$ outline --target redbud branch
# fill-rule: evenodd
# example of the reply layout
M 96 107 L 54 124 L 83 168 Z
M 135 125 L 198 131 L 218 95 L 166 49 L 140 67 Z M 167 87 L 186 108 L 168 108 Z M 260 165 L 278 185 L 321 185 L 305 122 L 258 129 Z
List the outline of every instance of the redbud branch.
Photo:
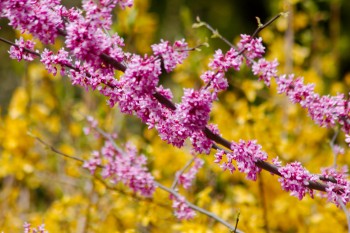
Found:
M 186 200 L 183 201 L 190 207 L 190 208 L 207 216 L 214 219 L 222 224 L 231 230 L 239 233 L 243 233 L 242 231 L 238 230 L 226 221 L 221 218 L 213 213 L 206 210 Z M 84 164 L 85 160 L 78 158 L 74 156 L 68 155 L 60 151 L 53 146 L 48 144 L 40 138 L 30 133 L 29 134 L 52 151 L 57 154 L 65 157 L 71 159 L 75 160 Z M 180 200 L 181 196 L 179 193 L 172 189 L 168 188 L 165 186 L 156 181 L 154 181 L 155 185 L 164 191 L 168 192 Z M 110 186 L 102 179 L 98 176 L 93 176 L 98 180 L 105 185 L 105 187 L 111 190 L 117 191 L 124 194 L 126 193 L 118 189 L 116 189 Z M 100 164 L 99 168 L 104 168 L 104 166 Z M 139 200 L 145 200 L 140 198 Z
M 21 48 L 26 52 L 37 56 L 40 57 L 40 53 L 34 51 L 26 48 L 25 47 Z M 1 37 L 0 36 L 0 41 L 2 41 L 13 46 L 20 48 L 20 46 L 8 40 Z
M 231 150 L 231 142 L 220 136 L 214 133 L 207 127 L 202 130 L 206 137 L 223 146 L 230 150 Z M 113 58 L 108 55 L 103 53 L 99 56 L 108 64 L 112 65 L 116 69 L 125 72 L 126 66 L 117 61 Z M 267 162 L 260 160 L 256 161 L 256 165 L 264 170 L 268 171 L 273 174 L 281 176 L 280 172 L 279 172 L 277 167 Z M 176 110 L 176 107 L 174 103 L 161 94 L 156 91 L 153 95 L 158 101 L 166 107 L 172 110 Z M 325 191 L 327 186 L 318 182 L 310 181 L 308 185 L 305 185 L 309 188 L 321 191 Z M 42 56 L 38 53 L 29 49 L 24 48 L 25 51 L 39 57 Z M 14 43 L 0 37 L 0 40 L 10 45 L 19 46 Z M 67 67 L 76 70 L 78 69 L 72 65 L 68 64 L 61 64 Z M 279 14 L 269 21 L 266 25 L 270 24 L 282 14 Z M 64 35 L 66 34 L 63 30 L 59 30 L 60 34 Z M 103 83 L 106 85 L 112 87 L 109 83 Z M 259 30 L 260 31 L 263 29 Z
M 251 37 L 253 38 L 257 36 L 257 34 L 265 28 L 269 26 L 271 24 L 281 16 L 287 13 L 279 13 L 267 22 L 264 24 L 260 24 L 260 22 L 257 28 L 254 32 Z

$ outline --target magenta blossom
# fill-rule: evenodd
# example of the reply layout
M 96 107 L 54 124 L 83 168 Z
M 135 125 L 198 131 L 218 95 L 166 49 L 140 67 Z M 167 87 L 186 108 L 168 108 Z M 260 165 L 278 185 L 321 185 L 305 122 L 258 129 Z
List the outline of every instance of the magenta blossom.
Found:
M 180 220 L 188 220 L 193 219 L 196 214 L 194 210 L 189 207 L 186 202 L 184 197 L 182 196 L 179 197 L 181 198 L 178 198 L 172 195 L 170 195 L 170 199 L 174 201 L 173 202 L 172 208 L 173 206 L 175 216 Z
M 35 55 L 32 54 L 25 51 L 25 49 L 33 50 L 34 48 L 35 42 L 34 42 L 30 40 L 24 41 L 25 40 L 21 37 L 20 36 L 19 40 L 15 40 L 15 44 L 18 46 L 11 46 L 9 51 L 10 57 L 10 58 L 15 59 L 16 59 L 19 61 L 21 61 L 23 59 L 29 61 L 30 61 L 34 60 L 35 56 Z
M 302 166 L 300 162 L 294 162 L 282 167 L 281 166 L 278 170 L 281 174 L 282 175 L 278 180 L 281 184 L 283 189 L 287 191 L 290 191 L 292 196 L 296 196 L 300 200 L 304 197 L 307 192 L 309 193 L 311 197 L 313 197 L 314 191 L 306 186 L 311 182 L 309 181 L 313 181 L 318 180 L 316 176 L 311 174 Z
M 328 201 L 335 203 L 338 207 L 339 206 L 341 201 L 345 204 L 347 204 L 350 200 L 350 183 L 347 179 L 348 175 L 347 174 L 348 170 L 345 166 L 341 171 L 337 171 L 333 168 L 326 168 L 322 169 L 322 175 L 325 179 L 329 179 L 329 181 L 326 181 L 327 185 L 326 189 Z
M 193 180 L 195 179 L 196 175 L 201 167 L 203 166 L 204 162 L 203 160 L 199 158 L 195 158 L 194 161 L 194 165 L 190 168 L 188 172 L 180 174 L 177 172 L 176 176 L 178 177 L 179 183 L 180 184 L 186 189 L 189 189 L 192 185 Z
M 161 57 L 164 65 L 164 67 L 167 72 L 171 72 L 178 64 L 182 64 L 183 61 L 187 58 L 188 54 L 188 47 L 187 43 L 183 40 L 175 41 L 175 42 L 171 47 L 170 42 L 162 40 L 160 44 L 155 44 L 151 46 L 153 50 L 155 55 Z
M 240 140 L 239 143 L 232 142 L 231 147 L 232 153 L 226 156 L 228 156 L 229 164 L 231 159 L 235 160 L 237 163 L 238 170 L 247 174 L 247 179 L 254 180 L 258 179 L 257 178 L 257 174 L 260 173 L 261 169 L 260 167 L 256 166 L 256 164 L 259 160 L 262 161 L 266 161 L 267 159 L 267 155 L 264 151 L 260 150 L 262 149 L 261 145 L 257 144 L 256 140 L 250 140 L 248 141 Z

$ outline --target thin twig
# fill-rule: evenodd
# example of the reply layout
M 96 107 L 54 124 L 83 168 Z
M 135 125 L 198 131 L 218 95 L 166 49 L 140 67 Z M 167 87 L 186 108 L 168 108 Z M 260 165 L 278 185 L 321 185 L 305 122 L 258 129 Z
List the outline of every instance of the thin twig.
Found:
M 234 232 L 237 233 L 237 229 L 239 221 L 240 212 L 239 211 L 236 219 L 236 222 Z
M 193 162 L 196 159 L 197 155 L 195 156 L 193 156 L 185 165 L 175 176 L 174 181 L 171 187 L 171 189 L 175 190 L 176 187 L 178 183 L 180 177 L 185 171 Z
M 235 227 L 234 227 L 226 221 L 221 218 L 213 213 L 206 210 L 191 203 L 186 200 L 183 201 L 190 207 L 190 208 L 208 216 L 214 219 L 227 227 L 232 231 L 236 230 L 235 229 Z M 180 199 L 182 196 L 178 193 L 172 189 L 165 186 L 157 182 L 155 182 L 156 186 L 157 186 L 161 189 L 173 195 L 177 198 Z M 242 231 L 238 230 L 235 231 L 238 233 L 243 233 Z
M 213 34 L 213 35 L 217 36 L 222 40 L 230 47 L 235 48 L 235 46 L 219 33 L 218 30 L 214 29 L 212 26 L 205 22 L 201 21 L 200 21 L 199 17 L 197 17 L 197 21 L 204 24 L 205 27 L 210 30 Z
M 348 233 L 350 233 L 350 215 L 349 211 L 346 206 L 340 198 L 338 196 L 337 200 L 340 206 L 344 212 L 346 216 L 348 228 Z
M 335 142 L 337 137 L 339 133 L 339 129 L 338 129 L 336 130 L 335 131 L 335 132 L 330 142 L 330 146 L 332 150 L 333 154 L 333 168 L 335 169 L 337 165 L 337 159 L 338 155 L 335 150 Z
M 268 21 L 267 23 L 263 24 L 259 24 L 257 29 L 254 32 L 251 37 L 253 38 L 257 36 L 257 34 L 265 28 L 269 26 L 271 24 L 281 16 L 285 14 L 286 13 L 280 13 L 278 14 Z
M 60 151 L 51 145 L 50 145 L 43 140 L 39 137 L 32 134 L 33 133 L 28 132 L 28 136 L 29 135 L 34 138 L 49 149 L 53 152 L 57 154 L 61 155 L 67 158 L 72 159 L 81 163 L 82 163 L 86 162 L 84 160 L 77 157 L 72 156 L 64 153 Z

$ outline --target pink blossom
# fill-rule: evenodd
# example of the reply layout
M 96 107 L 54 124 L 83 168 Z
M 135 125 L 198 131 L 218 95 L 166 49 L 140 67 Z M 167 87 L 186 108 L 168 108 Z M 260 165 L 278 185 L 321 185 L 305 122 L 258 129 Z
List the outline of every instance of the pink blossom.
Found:
M 89 87 L 94 90 L 97 89 L 103 94 L 107 97 L 109 97 L 111 87 L 116 87 L 118 82 L 114 77 L 114 70 L 108 68 L 100 69 L 96 69 L 88 63 L 84 62 L 82 65 L 78 60 L 75 64 L 75 69 L 71 69 L 68 75 L 70 78 L 73 85 L 78 85 L 85 88 L 87 91 Z
M 309 111 L 309 114 L 314 121 L 321 126 L 327 127 L 331 127 L 335 126 L 336 122 L 338 122 L 341 116 L 345 116 L 344 99 L 344 95 L 340 94 L 336 96 L 324 96 L 320 97 L 320 96 L 316 94 L 311 98 L 310 98 L 308 104 L 307 102 L 306 107 Z
M 105 28 L 103 29 L 109 30 L 112 24 L 112 15 L 111 13 L 113 9 L 118 2 L 119 1 L 102 0 L 98 2 L 98 5 L 95 1 L 91 0 L 83 0 L 82 8 L 85 10 L 86 19 L 93 24 L 94 24 L 95 27 L 99 28 Z
M 303 82 L 303 78 L 296 78 L 295 80 L 293 75 L 285 76 L 287 75 L 283 75 L 276 78 L 279 93 L 285 93 L 290 99 L 294 103 L 299 103 L 304 108 L 308 109 L 309 115 L 315 122 L 321 126 L 326 127 L 330 127 L 334 126 L 338 122 L 343 123 L 344 127 L 347 125 L 343 119 L 349 118 L 346 116 L 347 112 L 347 102 L 344 98 L 344 94 L 340 94 L 336 96 L 321 96 L 318 94 L 314 93 L 314 85 L 310 84 L 305 85 Z
M 134 0 L 113 0 L 113 2 L 115 2 L 123 9 L 125 9 L 127 7 L 132 7 L 134 2 Z M 108 0 L 104 0 L 107 1 L 108 3 Z
M 333 149 L 333 153 L 336 155 L 343 155 L 345 152 L 344 148 L 338 145 L 334 145 L 332 149 Z
M 322 169 L 322 176 L 326 179 L 331 179 L 328 181 L 326 181 L 327 187 L 326 189 L 328 201 L 335 203 L 338 207 L 340 205 L 339 201 L 344 202 L 342 203 L 347 204 L 350 200 L 350 183 L 347 179 L 348 175 L 345 173 L 349 172 L 345 166 L 341 171 L 337 172 L 334 168 L 326 168 Z
M 218 71 L 225 72 L 230 68 L 234 68 L 235 70 L 239 70 L 241 65 L 242 65 L 243 57 L 240 55 L 238 53 L 234 48 L 232 48 L 225 54 L 222 53 L 221 49 L 216 50 L 215 52 L 214 59 L 210 60 L 209 67 L 214 70 Z
M 254 75 L 258 75 L 259 79 L 259 80 L 263 80 L 268 87 L 270 86 L 270 81 L 272 77 L 274 77 L 273 78 L 277 76 L 277 69 L 278 63 L 276 59 L 271 62 L 266 61 L 263 57 L 256 62 L 253 63 L 252 70 Z
M 220 165 L 220 169 L 221 167 L 223 171 L 227 171 L 226 170 L 230 171 L 230 173 L 233 173 L 236 169 L 232 163 L 233 162 L 224 162 Z
M 85 61 L 97 69 L 101 68 L 103 61 L 99 56 L 103 53 L 107 54 L 118 62 L 123 62 L 124 54 L 121 48 L 124 44 L 123 39 L 116 35 L 117 34 L 110 36 L 105 33 L 101 27 L 109 27 L 110 19 L 101 20 L 95 13 L 98 12 L 104 15 L 111 11 L 111 7 L 104 7 L 98 6 L 92 1 L 86 0 L 84 6 L 87 11 L 86 17 L 83 16 L 81 11 L 75 11 L 71 21 L 66 26 L 66 38 L 65 42 L 68 49 L 70 49 L 77 58 Z M 104 8 L 107 12 L 103 12 Z
M 242 34 L 240 42 L 238 44 L 238 50 L 244 52 L 248 59 L 247 61 L 249 65 L 250 63 L 250 61 L 256 58 L 261 58 L 262 56 L 265 52 L 265 48 L 262 43 L 262 39 L 261 37 L 257 38 L 253 38 L 249 35 Z
M 173 206 L 175 216 L 180 220 L 188 220 L 193 219 L 196 214 L 194 210 L 189 207 L 186 202 L 184 196 L 176 197 L 174 195 L 170 195 L 170 199 L 174 201 L 173 202 L 172 208 Z
M 258 172 L 259 174 L 261 170 L 262 169 L 256 166 L 256 162 L 261 161 L 266 161 L 267 159 L 267 155 L 264 151 L 260 150 L 262 149 L 261 145 L 257 144 L 256 140 L 250 140 L 248 141 L 240 140 L 239 143 L 232 142 L 231 147 L 232 153 L 228 155 L 227 154 L 228 162 L 231 163 L 231 160 L 235 160 L 237 163 L 238 170 L 247 174 L 247 179 L 254 180 L 256 180 L 257 176 Z
M 57 54 L 55 54 L 51 51 L 45 48 L 41 55 L 41 61 L 45 66 L 48 71 L 54 75 L 58 74 L 57 73 L 57 70 L 56 65 L 60 65 L 61 67 L 61 75 L 64 75 L 65 67 L 66 65 L 70 65 L 71 61 L 67 51 L 66 51 L 62 48 L 59 50 Z
M 184 94 L 182 98 L 182 102 L 179 104 L 177 104 L 177 108 L 175 113 L 177 117 L 184 127 L 188 128 L 190 130 L 197 130 L 202 129 L 206 126 L 209 119 L 209 114 L 211 110 L 212 103 L 216 96 L 213 96 L 209 91 L 204 89 L 197 91 L 190 89 L 184 89 Z
M 213 89 L 217 92 L 226 90 L 228 86 L 228 82 L 224 75 L 224 72 L 205 71 L 207 72 L 203 73 L 200 77 L 208 87 Z
M 202 152 L 205 152 L 211 143 L 211 142 L 203 138 L 203 134 L 200 132 L 196 132 L 202 130 L 206 126 L 209 119 L 209 115 L 213 99 L 213 95 L 209 91 L 204 89 L 197 91 L 190 89 L 184 89 L 184 95 L 182 98 L 182 102 L 176 105 L 176 110 L 162 109 L 164 110 L 159 111 L 159 121 L 156 127 L 162 139 L 178 147 L 183 147 L 184 141 L 194 133 L 195 133 L 192 139 L 195 151 L 197 149 Z M 204 145 L 207 147 L 202 149 L 196 147 L 200 144 Z
M 188 172 L 180 174 L 177 172 L 176 176 L 178 176 L 179 185 L 180 183 L 185 189 L 189 189 L 192 185 L 193 180 L 194 180 L 199 169 L 203 166 L 204 162 L 203 160 L 199 158 L 195 158 L 194 163 L 194 165 L 190 168 Z
M 193 151 L 191 151 L 195 154 L 196 153 L 200 153 L 209 154 L 211 150 L 213 143 L 213 141 L 207 138 L 204 133 L 200 130 L 196 131 L 194 131 L 190 137 L 190 138 L 192 145 Z
M 154 179 L 145 166 L 147 160 L 144 155 L 138 155 L 135 147 L 128 143 L 124 151 L 120 151 L 115 148 L 111 142 L 107 141 L 101 151 L 102 156 L 106 159 L 106 164 L 104 164 L 104 168 L 102 170 L 102 176 L 106 179 L 110 179 L 113 183 L 117 183 L 121 182 L 131 188 L 134 192 L 138 192 L 142 195 L 148 197 L 152 196 L 155 189 Z
M 33 50 L 34 48 L 35 42 L 30 40 L 23 41 L 25 40 L 21 37 L 20 37 L 18 41 L 16 38 L 15 43 L 18 46 L 11 46 L 9 51 L 10 57 L 10 58 L 15 59 L 16 59 L 19 61 L 21 61 L 23 59 L 29 61 L 30 61 L 34 60 L 35 56 L 35 55 L 32 54 L 25 51 L 25 49 Z
M 202 130 L 197 130 L 199 131 L 194 131 L 190 137 L 190 138 L 192 145 L 192 152 L 195 153 L 200 153 L 209 154 L 211 150 L 212 146 L 214 142 L 211 139 L 207 138 Z M 209 124 L 208 127 L 214 134 L 220 135 L 217 125 L 211 124 Z
M 32 228 L 30 223 L 25 222 L 23 226 L 24 228 L 24 233 L 47 233 L 49 232 L 45 230 L 45 224 L 41 224 L 38 228 Z
M 94 174 L 98 166 L 100 166 L 102 161 L 100 155 L 101 154 L 97 151 L 93 151 L 90 159 L 89 160 L 84 162 L 83 167 L 89 170 L 91 174 Z
M 155 55 L 161 57 L 164 65 L 164 67 L 167 72 L 171 72 L 178 64 L 182 64 L 183 61 L 187 58 L 188 54 L 188 47 L 187 43 L 183 40 L 175 41 L 175 42 L 171 47 L 170 42 L 162 40 L 160 44 L 155 44 L 151 46 Z
M 309 181 L 313 181 L 318 180 L 316 176 L 311 174 L 303 167 L 302 166 L 300 162 L 292 162 L 294 163 L 290 163 L 283 167 L 281 167 L 277 170 L 281 173 L 281 177 L 277 180 L 281 183 L 282 188 L 287 191 L 290 191 L 292 196 L 298 197 L 300 201 L 305 195 L 308 192 L 312 198 L 314 191 L 306 186 L 311 182 Z
M 348 134 L 346 134 L 345 137 L 345 141 L 348 145 L 350 148 L 350 135 Z
M 158 77 L 161 73 L 160 62 L 159 60 L 152 57 L 146 57 L 142 58 L 136 55 L 131 57 L 124 75 L 121 76 L 118 85 L 117 83 L 118 90 L 113 90 L 114 98 L 117 98 L 113 101 L 118 103 L 120 108 L 122 112 L 130 114 L 135 113 L 141 118 L 143 122 L 148 122 L 153 107 L 157 108 L 158 104 L 156 100 L 153 96 L 159 81 Z
M 162 140 L 163 140 L 177 147 L 181 147 L 183 146 L 186 139 L 191 135 L 192 131 L 191 131 L 187 128 L 183 126 L 182 122 L 174 115 L 169 111 L 168 113 L 169 113 L 168 117 L 158 123 L 156 127 Z
M 219 163 L 222 161 L 224 154 L 225 156 L 225 151 L 223 150 L 218 149 L 214 156 L 215 158 L 214 163 Z
M 10 20 L 9 25 L 22 31 L 23 32 L 27 31 L 37 37 L 45 43 L 53 43 L 58 34 L 58 29 L 63 29 L 63 21 L 60 15 L 55 12 L 62 6 L 59 6 L 60 2 L 59 0 L 36 1 L 20 0 L 8 0 L 6 1 L 2 1 L 1 9 L 2 13 L 2 17 L 6 17 Z
M 101 174 L 104 179 L 108 179 L 112 184 L 121 183 L 127 186 L 135 192 L 147 197 L 151 197 L 155 190 L 154 178 L 149 172 L 146 166 L 147 158 L 143 155 L 139 155 L 135 147 L 128 142 L 123 150 L 110 141 L 110 138 L 114 138 L 114 135 L 109 135 L 109 139 L 104 144 L 100 151 L 94 151 L 90 159 L 84 163 L 83 167 L 88 169 L 93 175 L 96 171 L 97 167 L 101 167 Z M 92 124 L 96 123 L 92 119 Z
M 304 85 L 302 77 L 297 77 L 299 78 L 294 79 L 294 74 L 286 76 L 287 75 L 282 75 L 276 78 L 277 85 L 278 85 L 277 89 L 279 94 L 284 93 L 286 94 L 293 103 L 300 103 L 303 105 L 301 106 L 306 106 L 308 98 L 312 98 L 314 94 L 314 85 L 312 84 Z
M 281 168 L 282 167 L 282 163 L 279 159 L 279 157 L 276 157 L 272 159 L 272 163 L 278 168 Z

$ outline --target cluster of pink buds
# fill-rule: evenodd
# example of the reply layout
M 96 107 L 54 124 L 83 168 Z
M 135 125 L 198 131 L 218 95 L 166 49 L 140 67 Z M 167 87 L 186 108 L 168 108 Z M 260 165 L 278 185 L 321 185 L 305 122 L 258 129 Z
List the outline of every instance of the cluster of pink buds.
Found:
M 119 148 L 112 140 L 117 136 L 108 134 L 107 136 L 96 130 L 97 128 L 97 123 L 93 118 L 89 117 L 90 127 L 85 129 L 85 132 L 89 133 L 93 128 L 95 132 L 95 136 L 99 136 L 108 137 L 100 151 L 93 151 L 90 159 L 83 164 L 83 167 L 89 170 L 93 174 L 97 173 L 97 169 L 100 169 L 100 173 L 103 178 L 114 184 L 118 183 L 122 183 L 132 189 L 135 193 L 139 193 L 143 196 L 147 197 L 151 197 L 155 190 L 154 177 L 149 172 L 146 166 L 147 160 L 146 156 L 138 154 L 136 148 L 128 142 L 124 149 Z
M 49 232 L 45 230 L 45 226 L 46 225 L 42 224 L 36 228 L 33 228 L 30 223 L 28 223 L 26 222 L 23 227 L 24 227 L 24 231 L 22 232 L 27 233 L 47 233 Z

